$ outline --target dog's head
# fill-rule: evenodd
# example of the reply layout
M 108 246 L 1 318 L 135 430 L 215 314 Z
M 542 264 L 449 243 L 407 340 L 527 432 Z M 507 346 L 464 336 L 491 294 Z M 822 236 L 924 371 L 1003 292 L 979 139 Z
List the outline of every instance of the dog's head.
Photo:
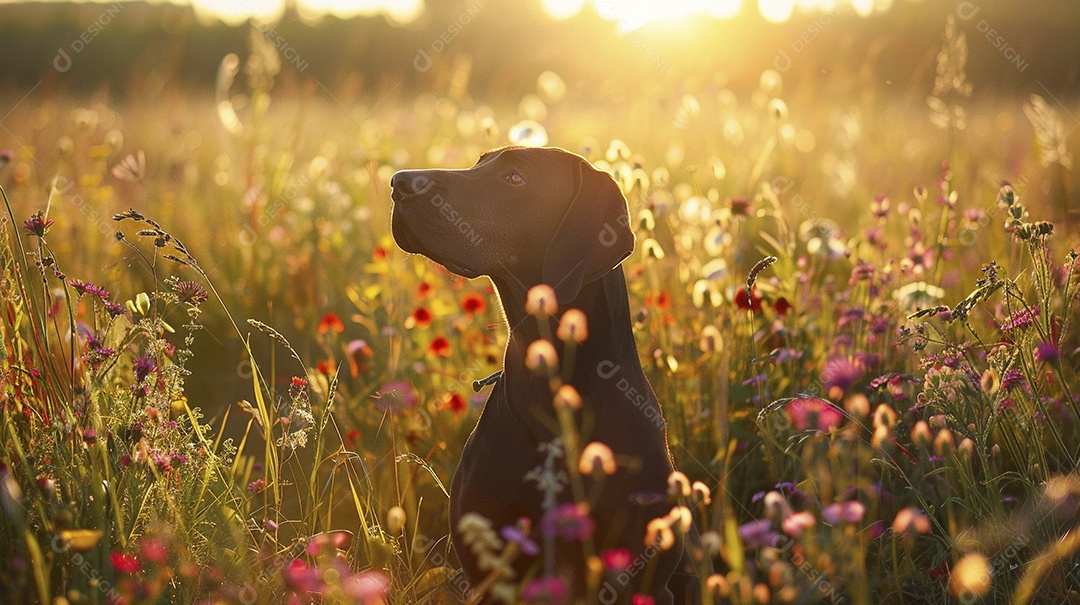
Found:
M 611 176 L 592 167 L 586 159 L 561 149 L 508 147 L 485 153 L 473 167 L 460 170 L 411 170 L 396 172 L 391 181 L 393 202 L 392 231 L 399 246 L 406 251 L 421 254 L 468 278 L 481 275 L 500 276 L 528 287 L 543 282 L 555 288 L 559 301 L 573 301 L 582 286 L 607 274 L 632 252 L 635 238 L 629 224 L 627 202 Z

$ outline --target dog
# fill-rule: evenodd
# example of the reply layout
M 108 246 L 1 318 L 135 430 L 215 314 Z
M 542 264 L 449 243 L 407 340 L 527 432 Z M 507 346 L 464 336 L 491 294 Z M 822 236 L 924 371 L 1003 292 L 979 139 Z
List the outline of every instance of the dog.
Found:
M 646 524 L 671 512 L 667 483 L 674 469 L 659 403 L 642 369 L 634 341 L 625 280 L 620 263 L 632 253 L 635 242 L 626 199 L 611 176 L 594 168 L 585 158 L 562 149 L 507 147 L 484 153 L 472 168 L 457 170 L 403 170 L 392 175 L 392 234 L 402 250 L 422 255 L 469 279 L 487 275 L 495 286 L 510 331 L 504 359 L 504 367 L 463 450 L 451 484 L 450 505 L 451 536 L 467 580 L 474 588 L 488 575 L 464 543 L 458 523 L 466 513 L 479 513 L 497 530 L 526 518 L 538 530 L 544 516 L 543 495 L 525 476 L 545 463 L 544 445 L 558 436 L 549 379 L 525 367 L 527 347 L 545 334 L 554 334 L 561 312 L 576 307 L 587 316 L 588 336 L 575 347 L 572 376 L 566 381 L 577 389 L 585 406 L 577 413 L 582 443 L 597 441 L 609 446 L 620 463 L 617 471 L 596 488 L 600 495 L 590 502 L 595 553 L 617 548 L 631 551 L 635 567 L 600 587 L 600 603 L 627 603 L 635 593 L 648 594 L 660 605 L 688 602 L 693 562 L 688 562 L 689 546 L 682 536 L 668 551 L 645 547 Z M 578 601 L 586 595 L 585 563 L 581 545 L 556 541 L 560 577 L 567 578 Z M 546 319 L 547 331 L 526 310 L 528 291 L 541 283 L 554 288 L 559 312 Z M 513 561 L 517 579 L 542 576 L 543 558 L 521 555 Z M 560 360 L 564 359 L 564 343 L 552 337 Z M 585 493 L 593 494 L 593 478 L 585 476 Z M 559 494 L 560 502 L 572 501 L 569 487 Z M 537 542 L 544 542 L 538 531 L 532 533 Z

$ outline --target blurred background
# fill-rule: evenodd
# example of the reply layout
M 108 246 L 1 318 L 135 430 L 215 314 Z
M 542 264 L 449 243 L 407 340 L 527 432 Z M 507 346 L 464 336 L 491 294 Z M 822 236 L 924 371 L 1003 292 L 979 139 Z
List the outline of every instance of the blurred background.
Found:
M 628 95 L 641 86 L 689 86 L 700 80 L 755 80 L 765 67 L 783 71 L 790 86 L 809 81 L 816 90 L 824 83 L 852 88 L 878 88 L 896 96 L 917 92 L 920 99 L 934 76 L 934 57 L 946 16 L 952 13 L 973 41 L 968 73 L 978 84 L 975 97 L 1049 92 L 1072 97 L 1079 82 L 1080 6 L 1068 0 L 1047 0 L 1036 3 L 983 0 L 978 2 L 887 0 L 683 0 L 663 2 L 602 0 L 447 1 L 399 0 L 252 0 L 233 2 L 0 2 L 0 30 L 9 56 L 0 67 L 0 86 L 8 94 L 42 85 L 42 93 L 88 93 L 106 91 L 113 97 L 150 100 L 170 89 L 189 93 L 211 89 L 222 55 L 246 49 L 249 23 L 271 29 L 279 51 L 286 54 L 281 86 L 291 93 L 316 80 L 323 93 L 351 95 L 400 84 L 406 90 L 431 90 L 456 57 L 469 57 L 473 96 L 499 98 L 532 91 L 537 74 L 548 69 L 560 74 L 574 94 Z
M 304 358 L 323 356 L 325 345 L 312 331 L 328 310 L 347 318 L 382 317 L 360 331 L 367 343 L 381 340 L 375 323 L 410 312 L 410 292 L 376 289 L 369 270 L 373 251 L 392 254 L 387 182 L 394 169 L 424 166 L 466 167 L 485 149 L 510 143 L 558 145 L 600 161 L 614 157 L 648 172 L 661 168 L 671 180 L 631 199 L 632 208 L 659 208 L 700 195 L 712 202 L 755 194 L 755 180 L 786 179 L 792 221 L 825 219 L 842 232 L 876 195 L 907 196 L 918 184 L 932 185 L 946 160 L 971 205 L 991 209 L 1001 179 L 1015 180 L 1031 201 L 1059 199 L 1048 215 L 1068 228 L 1076 176 L 1066 167 L 1068 140 L 1080 123 L 1076 102 L 1080 76 L 1080 2 L 814 0 L 520 1 L 338 0 L 199 2 L 0 2 L 0 148 L 13 150 L 9 194 L 20 213 L 43 208 L 59 176 L 68 184 L 49 212 L 59 220 L 53 245 L 68 258 L 68 272 L 132 294 L 153 287 L 134 254 L 112 240 L 111 214 L 133 206 L 156 219 L 186 241 L 239 317 L 256 317 L 288 331 Z M 241 342 L 216 336 L 229 323 L 214 309 L 204 319 L 212 329 L 193 346 L 205 378 L 188 384 L 188 395 L 213 409 L 244 397 L 250 387 Z M 1020 110 L 1033 94 L 1043 100 L 1042 113 Z M 115 172 L 125 160 L 134 173 Z

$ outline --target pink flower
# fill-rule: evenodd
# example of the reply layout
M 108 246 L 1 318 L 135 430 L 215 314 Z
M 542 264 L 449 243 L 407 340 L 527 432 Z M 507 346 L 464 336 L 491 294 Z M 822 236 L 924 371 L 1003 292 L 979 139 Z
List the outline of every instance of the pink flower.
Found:
M 861 502 L 854 500 L 839 503 L 835 503 L 826 507 L 822 511 L 822 516 L 825 521 L 831 525 L 835 525 L 843 523 L 857 523 L 861 521 L 865 513 L 865 506 Z
M 545 577 L 531 581 L 520 593 L 521 602 L 527 605 L 561 605 L 567 601 L 567 588 L 564 582 L 558 577 Z
M 630 567 L 633 561 L 633 555 L 628 549 L 610 549 L 605 551 L 601 554 L 601 558 L 606 568 L 616 571 L 623 571 Z
M 807 511 L 801 511 L 788 516 L 783 520 L 781 525 L 784 532 L 790 536 L 797 537 L 801 535 L 804 530 L 815 525 L 816 521 L 813 515 Z
M 416 406 L 418 401 L 418 397 L 411 385 L 404 381 L 396 380 L 384 384 L 379 390 L 376 396 L 376 407 L 382 411 L 399 412 L 404 411 Z
M 789 418 L 796 429 L 800 431 L 815 429 L 819 432 L 828 432 L 842 421 L 843 415 L 839 408 L 822 399 L 807 397 L 800 397 L 792 400 L 787 404 L 786 409 Z
M 342 582 L 342 587 L 346 595 L 358 602 L 365 605 L 372 603 L 383 603 L 385 594 L 390 585 L 390 581 L 385 573 L 375 570 L 370 570 L 349 577 Z

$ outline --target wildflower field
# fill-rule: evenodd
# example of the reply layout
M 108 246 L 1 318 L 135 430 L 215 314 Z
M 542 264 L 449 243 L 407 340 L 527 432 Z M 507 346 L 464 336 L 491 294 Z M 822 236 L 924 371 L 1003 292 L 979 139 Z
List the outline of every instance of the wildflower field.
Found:
M 159 72 L 130 76 L 115 89 L 67 90 L 51 76 L 37 86 L 1 88 L 0 177 L 4 204 L 0 242 L 0 599 L 6 603 L 460 603 L 483 597 L 523 603 L 567 603 L 558 576 L 511 577 L 506 563 L 543 540 L 549 522 L 495 528 L 474 518 L 476 539 L 492 551 L 491 575 L 478 587 L 464 581 L 449 537 L 448 490 L 458 458 L 491 389 L 477 382 L 501 369 L 507 327 L 489 280 L 459 278 L 427 259 L 401 251 L 390 236 L 390 176 L 400 168 L 469 167 L 483 151 L 510 144 L 563 147 L 613 175 L 628 200 L 638 247 L 623 263 L 639 356 L 662 406 L 676 467 L 662 530 L 640 539 L 664 549 L 666 533 L 698 528 L 703 556 L 700 579 L 704 603 L 1080 603 L 1080 339 L 1073 323 L 1080 310 L 1080 181 L 1072 170 L 1080 103 L 1043 86 L 985 95 L 967 68 L 973 54 L 1003 70 L 1014 68 L 969 12 L 951 5 L 938 11 L 924 72 L 901 92 L 865 85 L 855 64 L 814 84 L 765 59 L 731 80 L 720 70 L 686 76 L 647 34 L 623 32 L 641 80 L 617 91 L 558 68 L 520 72 L 514 84 L 473 80 L 473 59 L 449 46 L 406 87 L 378 77 L 352 87 L 307 77 L 263 22 L 244 24 L 243 45 L 215 58 L 216 79 L 200 92 L 161 84 Z M 595 552 L 586 573 L 596 588 L 651 569 L 624 551 Z M 599 443 L 577 460 L 554 454 L 551 474 L 603 473 Z M 587 521 L 573 538 L 592 553 Z M 642 413 L 627 392 L 626 414 Z

